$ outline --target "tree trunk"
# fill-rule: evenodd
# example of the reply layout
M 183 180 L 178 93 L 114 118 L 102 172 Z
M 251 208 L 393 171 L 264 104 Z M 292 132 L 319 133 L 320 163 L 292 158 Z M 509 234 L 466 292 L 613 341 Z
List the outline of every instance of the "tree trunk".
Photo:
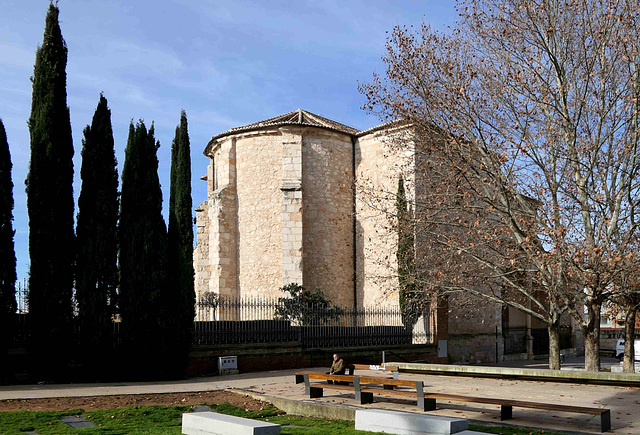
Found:
M 549 325 L 548 324 L 549 344 L 549 369 L 554 370 L 561 370 L 560 359 L 560 343 L 559 322 L 555 322 Z
M 631 304 L 626 307 L 625 324 L 625 335 L 624 358 L 623 369 L 624 373 L 634 373 L 635 371 L 634 363 L 635 353 L 634 345 L 635 323 L 637 308 L 635 304 Z
M 590 299 L 587 306 L 587 323 L 581 327 L 585 341 L 585 371 L 599 371 L 600 367 L 600 356 L 599 352 L 600 348 L 600 304 Z

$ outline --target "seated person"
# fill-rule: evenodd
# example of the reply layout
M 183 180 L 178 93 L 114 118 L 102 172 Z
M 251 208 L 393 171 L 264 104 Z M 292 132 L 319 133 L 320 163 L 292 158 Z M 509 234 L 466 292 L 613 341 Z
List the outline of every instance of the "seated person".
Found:
M 344 360 L 337 354 L 333 354 L 333 362 L 331 366 L 330 371 L 325 374 L 333 375 L 344 375 L 346 370 L 346 366 Z M 336 384 L 343 385 L 348 385 L 348 382 L 336 381 Z M 331 380 L 326 381 L 331 385 L 335 382 Z

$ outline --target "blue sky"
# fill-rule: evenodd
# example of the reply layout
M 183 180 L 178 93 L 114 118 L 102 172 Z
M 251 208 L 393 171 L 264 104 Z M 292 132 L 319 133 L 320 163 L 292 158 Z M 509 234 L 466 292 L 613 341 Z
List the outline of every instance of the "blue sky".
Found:
M 366 129 L 379 123 L 375 116 L 366 114 L 361 108 L 366 99 L 357 90 L 358 83 L 370 82 L 373 72 L 384 73 L 383 56 L 386 33 L 396 25 L 418 25 L 424 21 L 440 30 L 456 20 L 454 0 L 397 1 L 307 1 L 59 0 L 60 25 L 69 50 L 67 70 L 67 88 L 75 152 L 74 195 L 79 195 L 82 140 L 82 130 L 90 123 L 101 91 L 108 100 L 112 115 L 116 153 L 121 174 L 129 122 L 141 119 L 149 126 L 153 121 L 161 147 L 158 151 L 160 180 L 167 209 L 171 143 L 182 108 L 187 112 L 192 155 L 193 201 L 194 207 L 206 199 L 206 184 L 201 179 L 209 160 L 201 154 L 211 137 L 230 128 L 254 122 L 301 108 L 360 129 Z M 49 0 L 0 0 L 0 116 L 6 129 L 13 163 L 15 243 L 19 281 L 27 277 L 29 266 L 28 243 L 28 223 L 24 185 L 29 163 L 29 134 L 27 124 L 31 103 L 31 82 L 36 47 L 41 43 Z

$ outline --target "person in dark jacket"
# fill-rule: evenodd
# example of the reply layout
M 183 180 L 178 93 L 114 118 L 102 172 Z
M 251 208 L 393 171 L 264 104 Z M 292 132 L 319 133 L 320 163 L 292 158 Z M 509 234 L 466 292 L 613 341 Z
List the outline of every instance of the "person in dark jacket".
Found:
M 333 375 L 344 375 L 346 368 L 344 360 L 337 354 L 333 354 L 333 362 L 331 366 L 330 371 L 325 374 Z M 336 384 L 349 384 L 343 382 L 337 381 Z M 326 381 L 330 384 L 335 383 L 331 380 Z

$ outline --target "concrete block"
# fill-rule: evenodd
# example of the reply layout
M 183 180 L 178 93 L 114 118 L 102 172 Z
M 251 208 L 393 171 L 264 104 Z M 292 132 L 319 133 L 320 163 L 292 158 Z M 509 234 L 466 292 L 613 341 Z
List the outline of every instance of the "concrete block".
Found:
M 376 409 L 374 410 L 357 410 L 355 417 L 355 430 L 361 430 L 403 435 L 434 434 L 438 434 L 447 435 L 461 432 L 468 429 L 468 421 L 465 419 L 453 418 L 397 411 Z
M 221 435 L 235 434 L 240 435 L 279 435 L 281 431 L 281 425 L 221 414 L 213 412 L 198 412 L 196 413 L 184 413 L 182 419 L 182 434 L 189 435 L 206 435 L 210 434 Z
M 93 427 L 97 427 L 94 423 L 85 419 L 84 417 L 80 416 L 64 416 L 59 419 L 69 426 L 74 429 L 79 429 Z

